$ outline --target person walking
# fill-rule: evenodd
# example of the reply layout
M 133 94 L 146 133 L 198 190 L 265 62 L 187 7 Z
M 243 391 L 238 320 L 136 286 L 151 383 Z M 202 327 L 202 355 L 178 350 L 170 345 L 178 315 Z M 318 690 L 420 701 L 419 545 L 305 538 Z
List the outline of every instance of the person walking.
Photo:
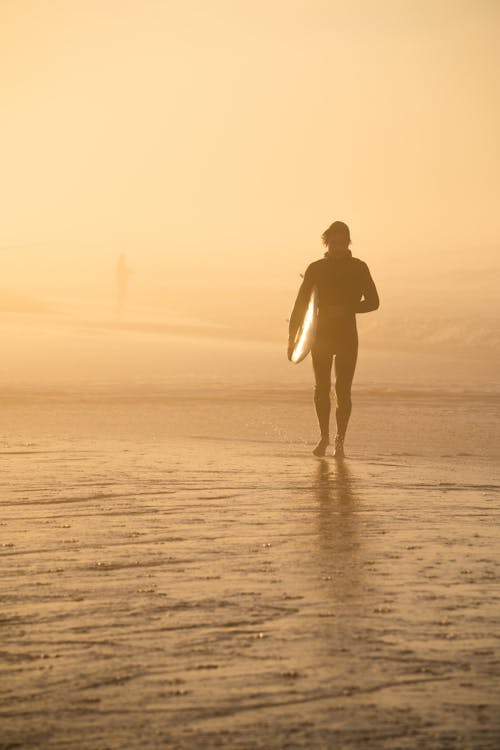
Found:
M 358 337 L 355 314 L 375 311 L 379 306 L 379 296 L 367 264 L 361 260 L 353 257 L 349 248 L 351 240 L 349 227 L 344 222 L 334 221 L 322 235 L 322 240 L 327 249 L 323 258 L 310 264 L 306 271 L 295 302 L 289 323 L 288 358 L 291 359 L 295 338 L 307 308 L 312 290 L 316 286 L 318 293 L 318 317 L 316 333 L 311 352 L 315 379 L 314 402 L 320 430 L 320 441 L 313 451 L 314 455 L 323 457 L 330 442 L 330 398 L 332 365 L 335 357 L 336 431 L 333 455 L 338 458 L 344 457 L 344 441 L 352 407 L 351 390 L 358 355 Z

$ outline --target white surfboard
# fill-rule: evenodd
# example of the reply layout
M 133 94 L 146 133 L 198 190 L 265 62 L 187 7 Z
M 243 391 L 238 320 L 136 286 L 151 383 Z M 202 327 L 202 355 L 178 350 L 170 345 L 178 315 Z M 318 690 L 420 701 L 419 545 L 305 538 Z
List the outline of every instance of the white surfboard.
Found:
M 296 364 L 301 362 L 307 355 L 310 351 L 314 342 L 316 332 L 318 313 L 318 291 L 316 286 L 314 286 L 302 321 L 296 333 L 294 344 L 290 357 L 290 361 Z

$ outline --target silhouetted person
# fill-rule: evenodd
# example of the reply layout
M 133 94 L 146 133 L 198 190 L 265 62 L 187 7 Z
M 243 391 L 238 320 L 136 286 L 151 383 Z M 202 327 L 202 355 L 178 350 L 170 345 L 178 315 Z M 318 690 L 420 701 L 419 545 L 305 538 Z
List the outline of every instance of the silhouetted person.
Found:
M 335 439 L 335 457 L 344 457 L 344 440 L 351 411 L 351 387 L 356 365 L 358 348 L 358 337 L 356 323 L 356 314 L 376 310 L 379 306 L 379 297 L 366 263 L 352 256 L 349 246 L 351 242 L 349 227 L 344 223 L 336 220 L 322 235 L 323 244 L 328 248 L 324 258 L 309 265 L 306 271 L 290 319 L 288 353 L 290 359 L 297 331 L 301 323 L 314 285 L 318 291 L 318 320 L 315 340 L 311 351 L 315 380 L 314 401 L 321 434 L 320 442 L 312 452 L 317 456 L 324 456 L 330 441 L 329 435 L 331 374 L 333 360 L 335 356 L 335 387 L 337 403 L 336 414 L 337 433 Z
M 125 254 L 121 253 L 119 257 L 116 269 L 117 297 L 117 311 L 120 313 L 123 309 L 126 299 L 128 287 L 128 283 L 131 272 L 127 264 Z

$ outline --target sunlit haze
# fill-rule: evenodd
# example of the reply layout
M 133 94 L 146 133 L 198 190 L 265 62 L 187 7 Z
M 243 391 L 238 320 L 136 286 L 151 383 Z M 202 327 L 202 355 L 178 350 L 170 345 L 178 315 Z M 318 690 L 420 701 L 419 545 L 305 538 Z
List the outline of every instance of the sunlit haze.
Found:
M 367 347 L 397 342 L 410 348 L 431 343 L 432 335 L 450 346 L 481 345 L 483 359 L 493 356 L 488 347 L 496 337 L 500 191 L 499 4 L 493 0 L 447 2 L 443 0 L 211 0 L 118 1 L 108 0 L 15 1 L 1 6 L 2 126 L 0 188 L 0 309 L 9 314 L 39 314 L 51 326 L 58 315 L 73 315 L 73 320 L 116 319 L 116 265 L 122 252 L 131 271 L 121 321 L 183 327 L 196 335 L 286 342 L 286 320 L 304 268 L 323 253 L 320 235 L 333 219 L 344 219 L 351 227 L 353 254 L 368 261 L 383 301 Z M 10 326 L 28 322 L 10 317 Z

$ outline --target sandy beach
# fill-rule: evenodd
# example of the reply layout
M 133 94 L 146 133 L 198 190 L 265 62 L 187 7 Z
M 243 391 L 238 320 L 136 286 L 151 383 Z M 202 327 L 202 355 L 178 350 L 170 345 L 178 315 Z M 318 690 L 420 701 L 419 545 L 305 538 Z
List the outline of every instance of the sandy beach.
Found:
M 1 480 L 2 607 L 1 618 L 0 747 L 41 749 L 196 748 L 497 748 L 499 740 L 499 517 L 498 422 L 500 399 L 496 394 L 470 394 L 357 392 L 347 460 L 315 459 L 309 453 L 315 430 L 309 390 L 221 387 L 200 389 L 60 391 L 28 392 L 12 389 L 2 395 Z

